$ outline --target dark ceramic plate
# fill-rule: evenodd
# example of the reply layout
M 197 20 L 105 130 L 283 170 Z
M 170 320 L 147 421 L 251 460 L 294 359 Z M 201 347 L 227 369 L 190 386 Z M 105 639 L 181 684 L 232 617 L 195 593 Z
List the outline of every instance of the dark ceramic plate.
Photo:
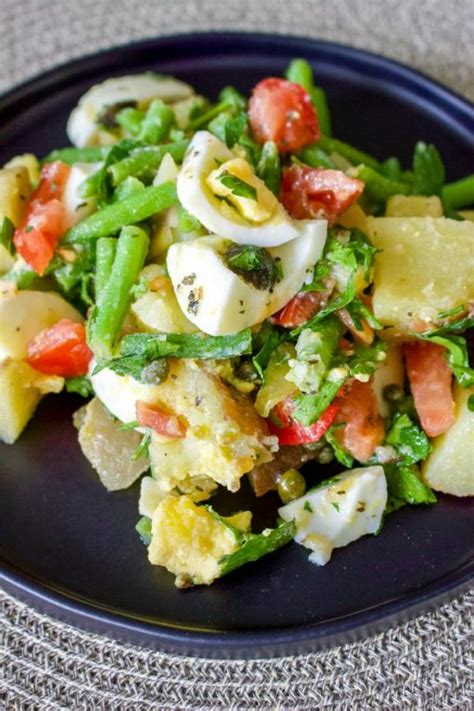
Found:
M 81 454 L 70 416 L 80 402 L 71 397 L 47 398 L 17 444 L 0 447 L 0 552 L 4 585 L 20 597 L 72 623 L 110 635 L 171 650 L 211 656 L 251 656 L 293 652 L 353 640 L 440 602 L 467 584 L 472 574 L 473 502 L 443 496 L 435 507 L 406 508 L 388 518 L 382 535 L 363 539 L 336 552 L 330 564 L 321 569 L 308 563 L 306 550 L 294 544 L 207 587 L 178 592 L 169 573 L 148 564 L 145 550 L 136 534 L 138 485 L 125 492 L 107 493 Z M 280 74 L 292 57 L 304 56 L 312 62 L 319 82 L 328 90 L 335 135 L 381 157 L 397 154 L 408 163 L 415 140 L 422 138 L 437 145 L 445 159 L 450 180 L 473 170 L 472 106 L 444 88 L 402 66 L 373 55 L 329 43 L 271 35 L 207 34 L 148 41 L 88 57 L 47 73 L 10 92 L 0 103 L 0 162 L 26 150 L 41 155 L 66 143 L 65 122 L 78 97 L 91 85 L 112 75 L 150 70 L 177 75 L 211 98 L 228 82 L 247 93 L 261 77 Z M 256 503 L 245 486 L 237 504 L 257 509 L 256 522 L 263 526 L 273 518 L 277 500 L 272 494 Z M 236 504 L 225 495 L 219 502 L 223 512 Z

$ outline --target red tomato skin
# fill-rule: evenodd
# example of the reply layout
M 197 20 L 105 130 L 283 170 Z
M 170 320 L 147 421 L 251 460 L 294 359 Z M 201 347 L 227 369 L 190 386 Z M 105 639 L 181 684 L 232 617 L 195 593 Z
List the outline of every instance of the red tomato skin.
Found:
M 248 108 L 250 123 L 254 137 L 258 143 L 262 144 L 270 140 L 275 142 L 280 153 L 285 153 L 298 150 L 310 143 L 318 141 L 320 137 L 319 122 L 309 94 L 298 84 L 293 83 L 281 78 L 270 77 L 261 81 L 254 87 Z
M 148 427 L 160 435 L 174 439 L 180 439 L 186 437 L 187 426 L 175 415 L 167 413 L 157 405 L 143 401 L 138 400 L 136 403 L 136 414 L 138 424 L 143 427 Z
M 376 398 L 370 381 L 364 383 L 354 379 L 339 393 L 334 402 L 338 409 L 335 419 L 336 424 L 342 422 L 346 425 L 335 433 L 344 448 L 356 459 L 361 462 L 367 461 L 374 453 L 376 448 L 382 444 L 385 434 L 383 421 L 380 415 Z
M 85 375 L 88 371 L 88 367 L 93 355 L 86 342 L 86 331 L 84 325 L 67 319 L 62 319 L 51 327 L 43 330 L 28 344 L 28 354 L 26 361 L 32 368 L 45 374 L 57 375 L 63 377 L 76 377 Z
M 277 436 L 280 445 L 293 445 L 293 446 L 317 442 L 322 438 L 333 422 L 336 416 L 338 408 L 332 404 L 327 408 L 313 425 L 309 426 L 305 426 L 293 419 L 291 415 L 293 408 L 291 403 L 291 399 L 287 399 L 274 407 L 272 412 L 282 425 L 282 427 L 277 426 L 270 420 L 268 421 L 269 425 L 270 433 Z
M 42 277 L 53 256 L 55 247 L 63 234 L 64 216 L 64 206 L 59 200 L 53 199 L 45 203 L 37 202 L 31 205 L 28 214 L 28 221 L 16 230 L 14 236 L 14 243 L 18 252 L 32 269 Z
M 42 167 L 39 184 L 32 197 L 32 201 L 36 201 L 44 203 L 50 200 L 61 198 L 68 178 L 70 173 L 70 167 L 66 164 L 60 161 L 56 161 L 46 164 Z
M 306 292 L 295 295 L 281 310 L 274 314 L 271 318 L 273 324 L 286 328 L 295 328 L 307 322 L 319 311 L 323 295 L 319 292 Z
M 43 167 L 38 187 L 33 194 L 22 220 L 14 235 L 13 241 L 18 252 L 32 269 L 42 277 L 54 254 L 54 250 L 64 231 L 64 217 L 65 211 L 61 199 L 70 170 L 68 166 L 58 160 Z
M 439 345 L 425 341 L 415 341 L 404 344 L 403 348 L 408 376 L 417 414 L 424 431 L 431 437 L 435 437 L 445 432 L 453 425 L 455 417 L 454 413 L 455 405 L 452 393 L 452 372 L 446 360 L 446 349 Z
M 335 222 L 337 217 L 348 209 L 362 194 L 364 187 L 364 183 L 357 179 L 346 176 L 342 171 L 296 165 L 283 169 L 283 175 L 281 191 L 281 200 L 288 213 L 295 219 L 311 219 L 319 217 L 326 218 L 331 225 Z

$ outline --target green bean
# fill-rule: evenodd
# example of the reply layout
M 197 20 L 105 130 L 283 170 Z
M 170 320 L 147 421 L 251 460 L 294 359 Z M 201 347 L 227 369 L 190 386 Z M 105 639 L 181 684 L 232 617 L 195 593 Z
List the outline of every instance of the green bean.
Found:
M 66 232 L 64 242 L 68 244 L 85 242 L 102 237 L 115 235 L 125 225 L 135 224 L 149 217 L 166 209 L 176 203 L 177 199 L 175 183 L 170 181 L 159 186 L 152 186 L 144 188 L 134 193 L 124 200 L 107 205 L 97 212 L 89 216 Z
M 321 87 L 314 87 L 310 93 L 311 99 L 316 111 L 319 121 L 320 131 L 330 137 L 332 129 L 329 109 L 326 92 Z
M 245 97 L 232 86 L 225 86 L 221 91 L 218 98 L 220 103 L 222 102 L 226 102 L 227 106 L 235 108 L 239 111 L 243 111 L 246 109 L 247 101 Z
M 331 123 L 329 110 L 326 93 L 322 88 L 314 85 L 313 70 L 307 61 L 302 59 L 293 59 L 286 72 L 286 76 L 289 81 L 300 84 L 309 94 L 318 117 L 321 131 L 327 136 L 331 136 Z
M 382 172 L 385 177 L 391 180 L 400 180 L 402 172 L 399 159 L 396 157 L 388 157 L 382 164 Z
M 68 165 L 72 165 L 78 162 L 84 162 L 89 163 L 102 161 L 107 155 L 110 149 L 110 146 L 92 146 L 82 148 L 70 147 L 54 150 L 41 160 L 42 164 L 49 163 L 58 160 Z
M 224 100 L 219 102 L 202 114 L 201 114 L 189 123 L 189 129 L 194 131 L 209 123 L 210 120 L 214 118 L 220 113 L 231 107 L 227 99 Z
M 126 131 L 135 138 L 138 134 L 145 116 L 145 112 L 139 110 L 131 107 L 127 107 L 118 112 L 116 116 L 116 122 Z
M 322 135 L 318 143 L 318 147 L 322 149 L 327 153 L 330 154 L 334 152 L 339 154 L 355 165 L 362 164 L 362 163 L 377 171 L 381 171 L 382 167 L 380 162 L 372 156 L 344 142 L 337 139 L 331 138 L 326 135 Z
M 281 165 L 278 150 L 275 143 L 271 141 L 267 141 L 264 145 L 262 151 L 257 167 L 257 175 L 264 181 L 266 185 L 274 194 L 278 196 L 280 192 L 281 174 Z
M 95 293 L 96 303 L 100 302 L 106 285 L 110 276 L 116 252 L 117 239 L 104 237 L 97 240 L 96 249 Z
M 113 185 L 116 186 L 131 175 L 139 178 L 148 177 L 155 173 L 165 155 L 169 153 L 177 163 L 182 161 L 187 148 L 189 144 L 189 140 L 182 140 L 172 143 L 164 144 L 160 146 L 151 146 L 135 150 L 127 157 L 109 167 L 108 171 L 111 177 Z
M 293 59 L 290 63 L 285 73 L 287 79 L 291 82 L 300 84 L 308 93 L 314 87 L 313 79 L 313 72 L 311 67 L 307 61 L 303 59 Z
M 91 346 L 99 361 L 111 356 L 115 341 L 125 318 L 132 298 L 130 292 L 145 262 L 149 244 L 149 238 L 143 230 L 135 226 L 128 226 L 123 228 L 117 242 L 117 248 L 110 275 L 101 295 L 100 302 L 96 308 L 91 319 L 89 332 Z
M 156 144 L 166 139 L 168 135 L 174 120 L 174 114 L 171 108 L 159 99 L 155 99 L 150 105 L 141 126 L 137 139 L 146 143 L 152 144 Z
M 390 196 L 400 194 L 410 194 L 410 186 L 406 183 L 399 181 L 391 180 L 385 177 L 367 165 L 360 165 L 356 168 L 354 177 L 357 177 L 365 183 L 365 194 L 374 200 L 380 202 L 386 202 Z
M 472 205 L 474 204 L 474 174 L 473 174 L 454 182 L 444 185 L 441 192 L 442 200 L 445 209 L 454 210 Z
M 330 169 L 335 169 L 336 165 L 335 164 L 325 151 L 322 150 L 316 143 L 301 150 L 296 156 L 304 163 L 312 167 L 318 168 L 319 167 Z
M 132 176 L 128 176 L 116 189 L 114 195 L 114 200 L 119 201 L 123 200 L 145 187 L 143 182 Z

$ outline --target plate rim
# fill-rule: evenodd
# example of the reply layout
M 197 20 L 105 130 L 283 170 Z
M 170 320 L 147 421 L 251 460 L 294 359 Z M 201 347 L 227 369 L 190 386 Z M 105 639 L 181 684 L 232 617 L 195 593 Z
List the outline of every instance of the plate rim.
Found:
M 222 631 L 193 629 L 189 626 L 170 625 L 160 621 L 155 624 L 129 616 L 74 595 L 72 591 L 59 591 L 0 558 L 0 579 L 8 592 L 52 616 L 69 624 L 118 639 L 175 653 L 214 657 L 266 657 L 332 647 L 339 644 L 360 640 L 437 607 L 467 588 L 474 577 L 474 560 L 422 587 L 368 609 L 360 610 L 344 617 L 296 626 L 261 630 Z M 423 99 L 439 105 L 468 133 L 472 120 L 473 102 L 420 71 L 388 57 L 340 43 L 297 35 L 242 31 L 217 31 L 176 33 L 113 46 L 69 60 L 24 80 L 0 95 L 0 115 L 25 111 L 38 93 L 51 86 L 59 90 L 72 74 L 81 78 L 95 70 L 91 65 L 104 65 L 116 55 L 137 50 L 145 52 L 154 48 L 181 43 L 235 42 L 258 44 L 256 51 L 266 42 L 277 43 L 280 48 L 296 48 L 303 54 L 306 48 L 312 53 L 318 49 L 325 55 L 335 55 L 341 64 L 364 66 L 399 79 L 398 85 L 412 91 L 421 90 Z

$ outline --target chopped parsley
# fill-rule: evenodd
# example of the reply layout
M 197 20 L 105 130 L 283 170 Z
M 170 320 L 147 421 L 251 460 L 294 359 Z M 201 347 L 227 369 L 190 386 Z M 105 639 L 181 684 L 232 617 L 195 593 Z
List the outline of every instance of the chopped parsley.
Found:
M 230 190 L 233 195 L 256 201 L 257 201 L 257 191 L 255 187 L 247 183 L 241 179 L 225 170 L 218 178 L 223 185 Z

